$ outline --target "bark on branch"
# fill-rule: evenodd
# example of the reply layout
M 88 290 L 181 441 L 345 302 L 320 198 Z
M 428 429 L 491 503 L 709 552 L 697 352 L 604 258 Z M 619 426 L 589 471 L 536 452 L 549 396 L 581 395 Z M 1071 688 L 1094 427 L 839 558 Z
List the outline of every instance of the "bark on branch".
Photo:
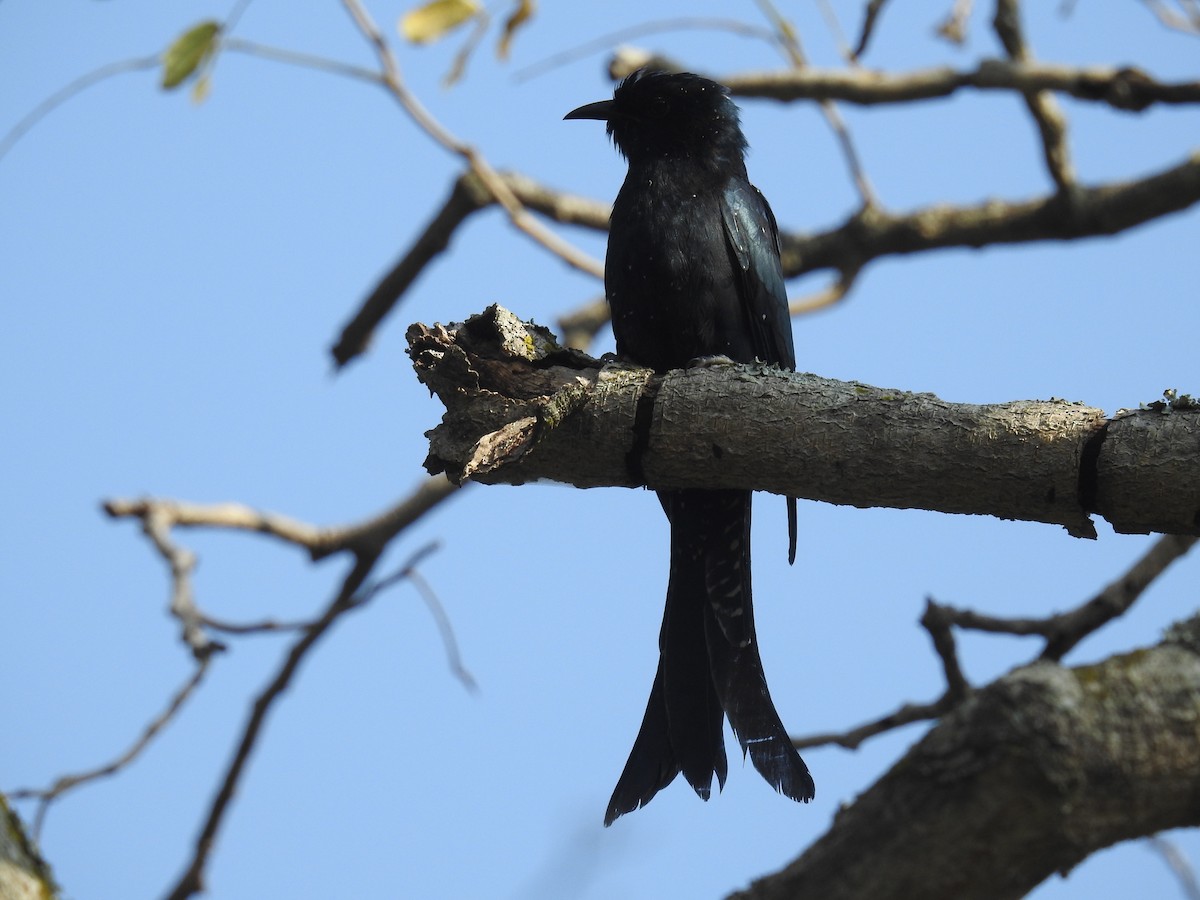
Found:
M 862 507 L 914 508 L 1061 524 L 1076 536 L 1095 537 L 1089 513 L 1101 513 L 1118 531 L 1200 534 L 1200 413 L 1188 398 L 1107 419 L 1101 410 L 1059 400 L 980 405 L 951 403 L 936 397 L 754 366 L 713 365 L 656 375 L 648 370 L 598 361 L 560 346 L 546 329 L 524 322 L 495 305 L 461 326 L 410 326 L 408 348 L 418 375 L 448 408 L 441 424 L 431 432 L 427 469 L 453 479 L 515 484 L 546 478 L 582 487 L 646 485 L 654 489 L 745 488 Z
M 1016 670 L 977 693 L 930 731 L 881 780 L 837 815 L 829 831 L 784 870 L 733 896 L 743 900 L 876 898 L 953 897 L 959 900 L 998 900 L 1021 897 L 1050 875 L 1068 870 L 1094 852 L 1117 842 L 1200 823 L 1200 770 L 1195 763 L 1200 730 L 1200 616 L 1173 627 L 1160 645 L 1111 658 L 1097 665 L 1069 669 L 1044 661 Z M 863 847 L 871 847 L 870 864 L 863 864 Z

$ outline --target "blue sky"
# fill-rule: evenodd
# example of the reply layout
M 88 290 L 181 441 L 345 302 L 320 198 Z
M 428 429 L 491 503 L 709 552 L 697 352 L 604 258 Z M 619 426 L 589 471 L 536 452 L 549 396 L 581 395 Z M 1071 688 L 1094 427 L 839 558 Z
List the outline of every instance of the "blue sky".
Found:
M 93 88 L 50 114 L 0 161 L 3 460 L 0 589 L 5 605 L 2 787 L 36 786 L 115 757 L 156 714 L 191 669 L 169 616 L 164 568 L 132 523 L 107 521 L 100 500 L 146 494 L 198 501 L 236 500 L 324 525 L 355 521 L 401 498 L 423 478 L 424 434 L 441 414 L 406 362 L 403 335 L 407 323 L 459 320 L 495 301 L 544 324 L 600 293 L 599 284 L 550 258 L 490 210 L 470 220 L 380 331 L 367 357 L 335 376 L 326 351 L 351 311 L 444 200 L 460 166 L 415 129 L 381 91 L 363 83 L 232 54 L 220 59 L 206 104 L 158 91 L 156 72 L 126 74 Z M 725 793 L 704 805 L 680 782 L 607 831 L 600 820 L 645 708 L 666 581 L 666 524 L 651 493 L 533 486 L 468 489 L 403 536 L 389 555 L 393 566 L 431 539 L 442 548 L 421 567 L 454 623 L 465 662 L 481 686 L 472 696 L 449 674 L 435 626 L 412 588 L 400 585 L 336 627 L 275 711 L 219 840 L 207 879 L 211 896 L 595 898 L 721 895 L 783 865 L 926 730 L 916 725 L 851 751 L 807 751 L 818 799 L 806 807 L 787 802 L 734 759 Z M 1195 209 L 1110 240 L 940 253 L 873 264 L 845 304 L 794 323 L 800 369 L 969 402 L 1066 397 L 1111 411 L 1196 386 Z M 763 655 L 781 717 L 796 734 L 845 728 L 942 691 L 939 665 L 917 623 L 927 596 L 999 615 L 1041 615 L 1076 604 L 1122 573 L 1151 540 L 1101 529 L 1098 542 L 1076 541 L 1054 527 L 920 512 L 801 505 L 801 559 L 787 567 L 782 500 L 758 499 L 754 583 Z M 51 810 L 42 845 L 69 897 L 156 897 L 178 877 L 251 700 L 279 664 L 287 638 L 235 639 L 194 702 L 131 769 L 69 795 Z M 458 43 L 398 51 L 410 85 L 444 124 L 491 159 L 567 190 L 610 200 L 624 174 L 598 123 L 561 122 L 566 110 L 610 94 L 599 55 L 518 84 L 511 71 L 619 26 L 682 13 L 758 19 L 755 7 L 704 0 L 680 7 L 627 2 L 543 5 L 504 67 L 483 47 L 458 88 L 438 86 Z M 842 109 L 877 190 L 889 209 L 1040 195 L 1049 189 L 1034 128 L 1016 97 L 967 95 L 912 108 Z M 186 27 L 229 8 L 200 0 L 49 3 L 3 0 L 0 16 L 0 132 L 70 80 L 107 62 L 157 52 Z M 786 229 L 815 230 L 841 222 L 857 201 L 831 133 L 811 106 L 743 102 L 751 174 Z M 195 589 L 205 610 L 228 619 L 299 618 L 321 607 L 346 569 L 253 536 L 198 532 L 176 535 L 201 558 Z M 1028 29 L 1038 57 L 1071 63 L 1138 63 L 1163 80 L 1196 79 L 1197 40 L 1164 31 L 1139 3 L 1079 4 L 1070 18 L 1030 3 Z M 1196 110 L 1156 108 L 1137 116 L 1065 101 L 1076 165 L 1084 182 L 1131 178 L 1175 164 L 1195 148 Z M 930 37 L 950 2 L 888 7 L 866 63 L 886 69 L 971 64 L 998 51 L 981 8 L 963 50 Z M 339 5 L 256 0 L 238 26 L 243 37 L 370 66 L 374 60 Z M 1164 863 L 1139 843 L 1107 851 L 1037 891 L 1038 900 L 1175 895 Z M 1164 625 L 1192 611 L 1200 562 L 1194 556 L 1173 567 L 1125 618 L 1075 649 L 1072 664 L 1156 641 Z M 779 64 L 762 44 L 721 33 L 658 34 L 648 45 L 718 74 Z M 1019 639 L 961 635 L 966 675 L 980 685 L 1030 657 L 1037 646 Z M 837 65 L 836 49 L 814 3 L 783 2 L 816 65 Z M 561 233 L 601 257 L 603 236 L 564 229 Z M 390 35 L 404 5 L 370 4 Z M 832 4 L 852 32 L 860 3 Z M 824 285 L 819 274 L 790 284 L 797 297 Z M 1184 854 L 1200 864 L 1200 840 L 1178 836 Z

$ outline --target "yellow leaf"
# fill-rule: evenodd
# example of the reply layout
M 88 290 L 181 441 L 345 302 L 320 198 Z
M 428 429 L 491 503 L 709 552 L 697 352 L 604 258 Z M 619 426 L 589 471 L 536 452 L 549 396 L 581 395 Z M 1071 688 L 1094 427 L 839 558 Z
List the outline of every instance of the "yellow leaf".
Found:
M 178 86 L 195 72 L 202 62 L 215 52 L 217 40 L 221 29 L 220 23 L 210 20 L 201 23 L 188 30 L 174 41 L 163 55 L 163 67 L 162 88 L 172 89 Z
M 427 43 L 437 39 L 480 13 L 479 4 L 473 0 L 432 0 L 424 5 L 410 11 L 403 16 L 400 25 L 400 31 L 403 37 L 413 43 Z
M 204 102 L 207 98 L 211 89 L 211 69 L 198 77 L 192 88 L 191 97 L 192 102 L 198 105 Z
M 536 0 L 518 0 L 516 7 L 507 19 L 504 24 L 501 38 L 497 48 L 497 54 L 500 59 L 507 59 L 511 48 L 511 43 L 517 29 L 526 23 L 534 14 L 536 7 Z

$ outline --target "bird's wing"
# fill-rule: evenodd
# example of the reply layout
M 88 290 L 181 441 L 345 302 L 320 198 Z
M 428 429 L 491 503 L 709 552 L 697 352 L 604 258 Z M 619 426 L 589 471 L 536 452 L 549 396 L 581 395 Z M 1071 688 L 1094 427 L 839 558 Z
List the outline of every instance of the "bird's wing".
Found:
M 779 257 L 778 232 L 775 218 L 765 198 L 751 183 L 735 177 L 727 184 L 722 197 L 722 213 L 726 242 L 737 277 L 739 294 L 754 341 L 756 355 L 762 360 L 790 370 L 795 369 L 795 354 L 785 286 Z
M 795 370 L 795 354 L 790 315 L 779 253 L 777 222 L 768 203 L 759 190 L 747 181 L 735 178 L 726 186 L 722 198 L 722 215 L 727 247 L 736 273 L 738 291 L 752 337 L 755 355 L 765 362 L 774 363 L 788 370 Z M 788 496 L 789 563 L 795 563 L 797 543 L 797 516 L 795 499 Z

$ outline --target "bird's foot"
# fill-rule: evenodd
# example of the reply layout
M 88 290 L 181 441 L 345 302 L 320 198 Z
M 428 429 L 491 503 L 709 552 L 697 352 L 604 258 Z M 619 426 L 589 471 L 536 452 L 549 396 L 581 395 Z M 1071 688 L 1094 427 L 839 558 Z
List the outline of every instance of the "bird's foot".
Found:
M 706 368 L 720 366 L 730 366 L 737 365 L 736 361 L 724 354 L 696 357 L 689 360 L 685 368 Z

